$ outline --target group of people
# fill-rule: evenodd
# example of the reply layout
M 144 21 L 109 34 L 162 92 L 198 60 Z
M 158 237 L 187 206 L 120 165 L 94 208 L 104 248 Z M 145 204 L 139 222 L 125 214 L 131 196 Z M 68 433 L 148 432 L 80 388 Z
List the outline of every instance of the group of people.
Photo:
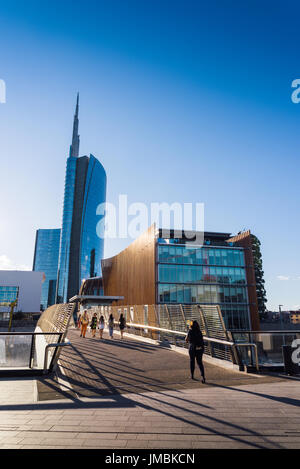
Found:
M 205 383 L 205 373 L 202 359 L 204 351 L 204 342 L 202 333 L 198 323 L 195 319 L 191 324 L 185 340 L 189 345 L 190 366 L 191 378 L 194 379 L 195 365 L 196 360 L 202 377 L 202 383 Z M 86 309 L 81 316 L 80 314 L 77 321 L 77 327 L 81 329 L 80 337 L 85 338 L 88 325 L 90 325 L 92 335 L 92 339 L 96 337 L 97 326 L 99 329 L 99 333 L 100 339 L 103 339 L 103 333 L 105 326 L 105 320 L 102 314 L 99 320 L 95 312 L 90 320 Z M 108 326 L 109 336 L 112 340 L 114 331 L 115 321 L 113 316 L 111 313 L 108 320 Z M 123 339 L 124 330 L 126 326 L 126 320 L 121 312 L 118 325 L 120 330 L 121 339 Z
M 93 338 L 97 337 L 96 336 L 97 328 L 99 329 L 99 335 L 100 339 L 103 339 L 103 334 L 105 327 L 105 320 L 102 314 L 98 322 L 98 318 L 97 313 L 94 313 L 90 321 L 90 319 L 87 310 L 84 310 L 83 314 L 79 314 L 77 321 L 77 328 L 81 330 L 80 338 L 81 337 L 85 338 L 88 326 L 90 326 L 91 333 Z M 108 326 L 109 336 L 112 340 L 114 330 L 115 322 L 114 318 L 111 313 L 108 320 Z M 118 325 L 120 330 L 121 339 L 123 339 L 124 330 L 126 326 L 126 321 L 124 316 L 121 312 Z

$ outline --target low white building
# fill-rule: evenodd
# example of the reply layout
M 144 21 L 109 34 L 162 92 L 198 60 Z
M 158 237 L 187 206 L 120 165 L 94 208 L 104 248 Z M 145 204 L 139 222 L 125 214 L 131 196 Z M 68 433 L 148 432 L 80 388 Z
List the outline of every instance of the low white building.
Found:
M 17 295 L 18 299 L 18 303 L 14 312 L 21 311 L 24 313 L 35 313 L 40 312 L 41 295 L 42 283 L 44 279 L 44 275 L 43 272 L 29 271 L 0 270 L 0 303 L 5 302 L 13 302 Z M 7 311 L 7 308 L 0 306 L 0 311 Z

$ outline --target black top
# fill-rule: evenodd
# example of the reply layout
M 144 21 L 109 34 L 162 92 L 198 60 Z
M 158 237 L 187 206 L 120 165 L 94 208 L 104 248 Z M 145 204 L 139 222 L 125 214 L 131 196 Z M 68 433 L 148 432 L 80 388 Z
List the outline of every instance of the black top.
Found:
M 203 335 L 202 334 L 201 330 L 196 330 L 190 329 L 188 333 L 188 341 L 191 347 L 204 347 Z
M 119 324 L 120 329 L 124 329 L 125 327 L 125 319 L 123 316 L 121 319 L 120 317 Z
M 97 325 L 97 317 L 93 317 L 92 320 L 91 325 L 91 329 L 96 329 Z

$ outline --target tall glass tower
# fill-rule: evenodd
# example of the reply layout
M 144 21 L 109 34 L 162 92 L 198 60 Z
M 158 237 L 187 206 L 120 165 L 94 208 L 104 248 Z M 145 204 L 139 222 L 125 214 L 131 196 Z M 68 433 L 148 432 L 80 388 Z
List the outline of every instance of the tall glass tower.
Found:
M 56 289 L 57 275 L 59 251 L 61 229 L 40 229 L 36 231 L 36 236 L 34 256 L 33 267 L 33 271 L 37 271 L 44 272 L 45 276 L 45 279 L 42 285 L 41 302 L 41 309 L 45 310 L 48 307 L 56 303 Z
M 101 163 L 92 155 L 79 157 L 79 145 L 80 141 L 78 133 L 79 122 L 78 118 L 79 110 L 79 95 L 77 95 L 76 109 L 74 118 L 72 142 L 66 168 L 63 214 L 58 267 L 56 303 L 67 302 L 73 296 L 78 294 L 81 283 L 84 279 L 101 275 L 101 262 L 104 252 L 104 240 L 97 235 L 96 228 L 100 216 L 95 214 L 98 206 L 106 201 L 106 173 Z

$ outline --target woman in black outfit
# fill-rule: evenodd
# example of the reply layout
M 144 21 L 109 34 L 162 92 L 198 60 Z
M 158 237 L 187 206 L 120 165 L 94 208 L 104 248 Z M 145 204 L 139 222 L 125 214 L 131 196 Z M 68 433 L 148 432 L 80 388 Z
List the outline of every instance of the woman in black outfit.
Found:
M 122 340 L 123 338 L 123 336 L 126 323 L 125 318 L 121 312 L 119 320 L 119 325 L 121 337 Z
M 186 342 L 189 343 L 190 367 L 191 374 L 191 378 L 194 379 L 195 360 L 196 358 L 202 377 L 202 383 L 205 383 L 205 375 L 203 363 L 202 358 L 204 351 L 204 345 L 203 336 L 197 321 L 194 320 L 186 337 Z

